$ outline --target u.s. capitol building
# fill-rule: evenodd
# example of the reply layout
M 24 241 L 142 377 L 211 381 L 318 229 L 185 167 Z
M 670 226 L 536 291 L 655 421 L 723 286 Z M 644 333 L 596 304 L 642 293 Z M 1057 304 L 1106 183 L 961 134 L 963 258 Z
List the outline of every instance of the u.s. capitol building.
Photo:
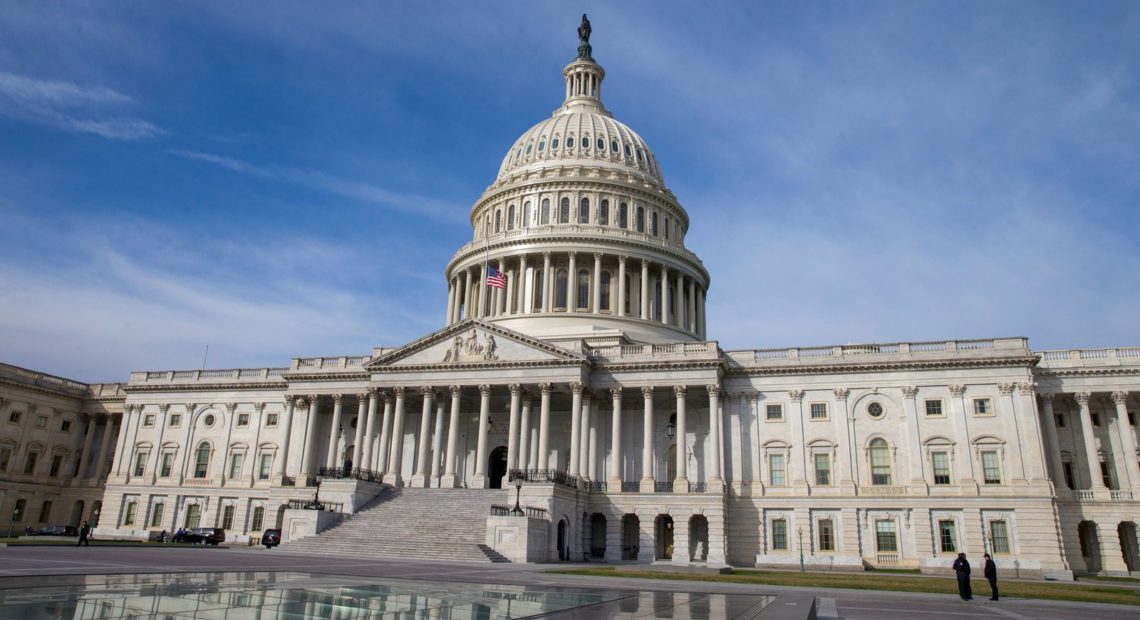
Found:
M 222 526 L 233 543 L 255 542 L 265 527 L 284 527 L 287 547 L 400 556 L 402 541 L 455 559 L 582 560 L 793 566 L 854 570 L 867 566 L 945 569 L 959 551 L 992 553 L 1000 565 L 1026 576 L 1137 570 L 1140 475 L 1134 413 L 1140 405 L 1140 348 L 1034 352 L 1025 337 L 726 351 L 707 338 L 705 303 L 711 275 L 685 242 L 691 222 L 645 141 L 603 107 L 603 68 L 594 61 L 586 30 L 574 61 L 564 68 L 565 102 L 510 145 L 494 181 L 471 208 L 472 238 L 446 264 L 445 325 L 413 343 L 338 357 L 298 358 L 279 368 L 133 372 L 127 383 L 92 386 L 11 366 L 0 366 L 0 511 L 17 528 L 91 519 L 97 536 L 142 539 L 183 527 Z M 364 550 L 353 537 L 370 527 L 402 528 L 403 535 L 379 537 Z M 490 287 L 492 267 L 504 277 Z

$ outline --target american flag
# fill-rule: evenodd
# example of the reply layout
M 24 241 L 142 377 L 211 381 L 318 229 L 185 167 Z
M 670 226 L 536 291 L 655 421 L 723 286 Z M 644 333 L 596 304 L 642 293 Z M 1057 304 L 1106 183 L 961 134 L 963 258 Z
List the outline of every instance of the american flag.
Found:
M 506 287 L 506 275 L 502 272 L 494 267 L 488 266 L 487 283 L 488 286 L 502 289 Z

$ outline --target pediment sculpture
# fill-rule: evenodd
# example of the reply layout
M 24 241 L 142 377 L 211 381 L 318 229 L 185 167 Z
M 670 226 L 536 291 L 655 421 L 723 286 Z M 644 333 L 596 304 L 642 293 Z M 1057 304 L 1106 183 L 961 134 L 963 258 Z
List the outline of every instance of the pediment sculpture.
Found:
M 477 331 L 471 330 L 466 336 L 456 335 L 451 345 L 447 350 L 442 362 L 463 362 L 494 361 L 498 360 L 497 345 L 493 335 L 487 334 L 481 340 Z

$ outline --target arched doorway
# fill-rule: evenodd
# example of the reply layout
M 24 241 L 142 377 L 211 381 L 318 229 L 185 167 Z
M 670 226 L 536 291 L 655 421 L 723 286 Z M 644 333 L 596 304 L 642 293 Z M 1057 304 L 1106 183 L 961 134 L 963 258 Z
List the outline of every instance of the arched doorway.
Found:
M 557 547 L 559 560 L 564 561 L 569 559 L 568 540 L 567 542 L 568 524 L 566 519 L 562 519 L 558 522 L 557 531 Z
M 634 514 L 625 514 L 622 519 L 622 560 L 634 560 L 638 559 L 639 551 L 639 531 L 640 525 L 639 518 Z
M 590 556 L 593 558 L 604 558 L 606 547 L 606 535 L 607 521 L 605 516 L 600 513 L 595 513 L 591 516 L 590 523 Z
M 488 484 L 489 488 L 495 489 L 502 488 L 503 479 L 507 476 L 507 446 L 500 446 L 492 451 L 489 458 L 488 468 L 489 476 Z
M 1078 535 L 1082 557 L 1088 572 L 1095 573 L 1102 570 L 1102 565 L 1100 555 L 1100 546 L 1096 523 L 1091 521 L 1081 521 L 1078 526 Z
M 1138 549 L 1137 532 L 1136 524 L 1132 522 L 1121 522 L 1118 526 L 1118 534 L 1123 557 L 1127 569 L 1130 573 L 1138 570 L 1137 561 L 1140 556 L 1140 549 Z
M 288 507 L 288 504 L 283 504 L 278 508 L 276 516 L 275 525 L 276 529 L 282 529 L 283 527 L 285 512 Z
M 71 517 L 69 524 L 78 527 L 83 519 L 83 515 L 85 504 L 83 500 L 77 500 L 74 505 Z
M 655 529 L 656 558 L 664 560 L 672 559 L 674 544 L 674 523 L 672 517 L 668 515 L 659 515 L 656 520 Z
M 703 561 L 707 560 L 708 550 L 708 523 L 707 518 L 703 515 L 695 515 L 690 518 L 689 525 L 689 549 L 691 561 Z

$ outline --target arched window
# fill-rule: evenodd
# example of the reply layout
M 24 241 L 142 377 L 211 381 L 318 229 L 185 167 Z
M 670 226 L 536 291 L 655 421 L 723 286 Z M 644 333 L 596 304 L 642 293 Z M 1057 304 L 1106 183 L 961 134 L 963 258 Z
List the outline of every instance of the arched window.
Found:
M 569 198 L 563 197 L 560 202 L 558 217 L 558 223 L 569 223 L 570 211 L 570 203 Z
M 534 219 L 533 207 L 530 201 L 526 201 L 524 205 L 523 214 L 523 218 L 522 227 L 529 227 L 534 225 L 533 219 Z
M 501 210 L 496 210 L 494 217 L 494 232 L 498 234 L 501 230 L 501 218 L 502 214 Z
M 600 203 L 598 211 L 597 222 L 598 224 L 603 226 L 608 225 L 609 207 L 609 200 L 603 199 Z
M 543 199 L 541 204 L 540 215 L 540 225 L 546 225 L 550 223 L 550 203 L 549 199 Z
M 651 235 L 656 236 L 658 235 L 658 215 L 655 211 L 650 214 L 650 231 Z
M 532 308 L 537 311 L 541 311 L 543 299 L 543 283 L 544 273 L 542 269 L 536 268 L 534 271 L 534 288 L 532 294 L 533 301 Z
M 588 270 L 583 269 L 578 272 L 577 281 L 577 299 L 576 308 L 580 310 L 589 308 L 590 286 L 590 279 Z
M 589 222 L 589 214 L 590 206 L 588 198 L 582 198 L 580 202 L 578 217 L 578 222 L 584 224 Z
M 604 152 L 605 148 L 605 143 L 603 139 L 601 138 L 597 138 L 596 143 L 596 147 L 599 152 Z
M 558 269 L 556 273 L 555 308 L 563 309 L 567 308 L 568 280 L 567 270 L 563 269 Z
M 871 476 L 873 485 L 891 485 L 891 475 L 890 450 L 886 441 L 880 438 L 875 438 L 869 445 L 869 460 L 871 467 Z
M 672 284 L 668 285 L 669 297 L 669 303 L 668 307 L 669 315 L 674 321 L 678 318 L 677 301 L 677 293 L 676 286 Z
M 618 224 L 619 228 L 624 229 L 628 229 L 628 206 L 625 202 L 621 202 L 618 211 Z
M 650 319 L 655 321 L 660 320 L 662 308 L 662 284 L 659 279 L 653 279 L 653 302 Z
M 644 208 L 638 205 L 636 209 L 635 222 L 635 227 L 637 232 L 645 233 L 645 215 Z
M 515 218 L 516 214 L 515 205 L 511 204 L 508 209 L 507 224 L 507 230 L 513 230 L 515 227 Z
M 197 449 L 195 455 L 195 461 L 194 478 L 206 478 L 208 474 L 211 451 L 211 445 L 207 442 L 203 442 Z
M 581 147 L 584 148 L 588 148 L 590 143 L 589 141 L 589 137 L 584 135 L 581 139 Z
M 627 273 L 625 277 L 624 298 L 618 301 L 622 304 L 623 313 L 631 314 L 633 309 L 632 301 L 633 295 L 632 285 L 633 281 L 632 274 Z
M 664 237 L 667 241 L 670 237 L 670 219 L 667 215 L 664 219 L 664 224 L 663 229 Z
M 610 303 L 611 294 L 610 290 L 611 274 L 607 271 L 602 271 L 599 276 L 600 296 L 600 310 L 606 311 L 611 310 Z
M 557 150 L 559 147 L 559 139 L 560 138 L 556 137 L 552 139 L 552 150 Z

